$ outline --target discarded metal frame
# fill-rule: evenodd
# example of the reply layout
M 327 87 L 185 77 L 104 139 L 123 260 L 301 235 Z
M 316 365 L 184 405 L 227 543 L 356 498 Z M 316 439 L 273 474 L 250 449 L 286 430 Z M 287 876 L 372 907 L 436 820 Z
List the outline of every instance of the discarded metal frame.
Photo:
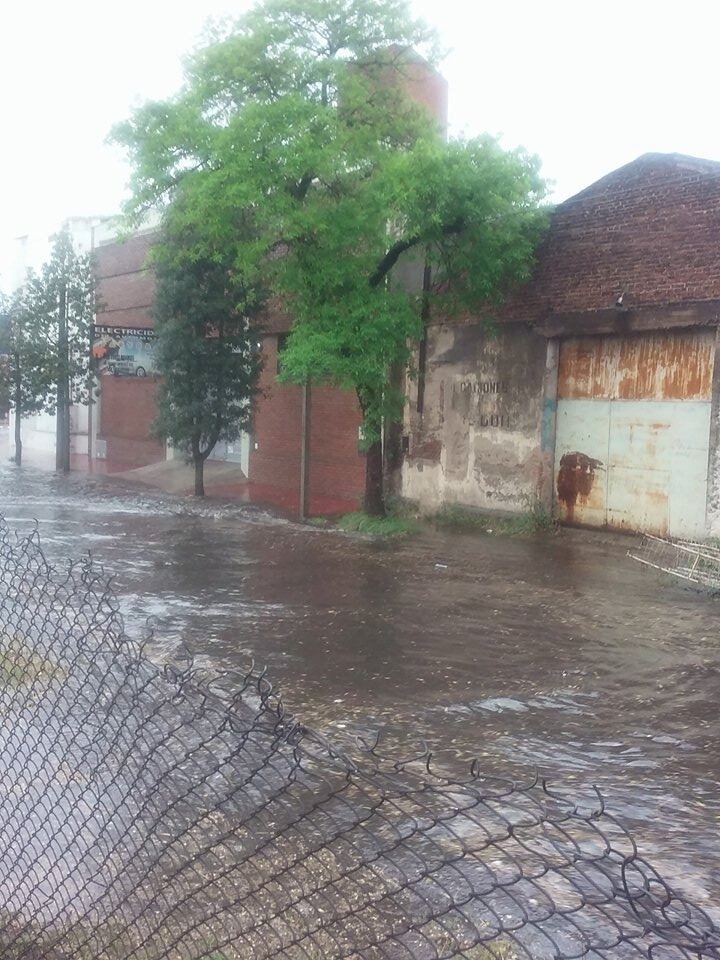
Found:
M 713 590 L 720 590 L 720 548 L 707 543 L 669 538 L 664 538 L 648 534 L 643 537 L 639 545 L 628 550 L 628 556 L 645 565 L 679 578 Z

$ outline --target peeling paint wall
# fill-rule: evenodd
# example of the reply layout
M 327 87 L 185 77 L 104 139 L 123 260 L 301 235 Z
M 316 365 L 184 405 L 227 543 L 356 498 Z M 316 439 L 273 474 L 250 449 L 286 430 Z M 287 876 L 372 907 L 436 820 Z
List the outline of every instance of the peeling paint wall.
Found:
M 640 335 L 566 338 L 563 342 L 560 358 L 558 391 L 562 397 L 568 399 L 666 400 L 706 400 L 710 398 L 713 373 L 714 333 L 706 331 L 665 332 L 659 331 Z
M 720 537 L 720 328 L 716 328 L 712 333 L 713 343 L 712 375 L 710 409 L 708 475 L 707 479 L 706 534 L 712 537 Z
M 478 508 L 511 511 L 526 510 L 530 499 L 539 496 L 548 502 L 552 485 L 552 462 L 554 439 L 554 380 L 556 376 L 556 354 L 545 339 L 523 325 L 506 326 L 494 332 L 481 324 L 456 326 L 444 325 L 429 328 L 422 416 L 417 411 L 417 384 L 411 385 L 407 427 L 410 435 L 409 451 L 403 467 L 402 494 L 418 502 L 424 510 L 435 510 L 444 503 L 458 503 Z
M 659 331 L 640 335 L 566 338 L 560 346 L 555 467 L 558 517 L 567 522 L 694 538 L 705 535 L 712 392 L 714 373 L 715 331 L 700 328 L 695 330 Z

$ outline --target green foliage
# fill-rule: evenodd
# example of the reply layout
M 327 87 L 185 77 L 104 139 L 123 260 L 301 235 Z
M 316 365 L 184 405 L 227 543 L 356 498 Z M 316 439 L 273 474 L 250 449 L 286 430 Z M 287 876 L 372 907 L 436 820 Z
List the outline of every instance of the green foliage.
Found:
M 55 236 L 49 260 L 42 267 L 39 274 L 30 271 L 21 292 L 21 302 L 26 315 L 26 325 L 35 342 L 42 342 L 46 349 L 45 360 L 48 386 L 44 398 L 44 408 L 49 412 L 54 411 L 63 384 L 67 382 L 68 402 L 73 403 L 87 402 L 90 385 L 89 341 L 95 306 L 95 281 L 91 255 L 77 253 L 67 230 Z
M 21 288 L 10 297 L 4 297 L 0 306 L 0 310 L 3 320 L 0 330 L 0 352 L 4 360 L 0 366 L 0 388 L 3 404 L 15 409 L 21 417 L 41 412 L 46 406 L 52 385 L 51 372 L 52 361 L 47 341 L 42 334 L 42 328 L 35 323 L 34 315 L 31 311 L 26 288 Z
M 309 525 L 319 528 L 327 528 L 331 526 L 331 522 L 328 518 L 320 516 L 306 518 L 305 522 Z
M 480 532 L 502 536 L 527 536 L 554 531 L 557 525 L 551 514 L 538 498 L 527 499 L 527 508 L 524 512 L 513 515 L 489 514 L 457 503 L 445 504 L 432 518 L 434 523 L 438 526 L 460 532 Z
M 64 671 L 55 664 L 50 663 L 38 654 L 28 642 L 19 634 L 4 634 L 0 639 L 0 688 L 21 688 L 32 687 L 36 694 L 43 690 L 57 677 L 63 675 Z
M 21 463 L 20 419 L 24 416 L 42 411 L 58 413 L 58 463 L 70 469 L 69 404 L 86 402 L 90 389 L 89 335 L 94 313 L 95 287 L 91 257 L 76 253 L 68 232 L 64 231 L 55 236 L 50 257 L 39 273 L 29 272 L 23 285 L 10 300 L 6 309 L 7 322 L 2 331 L 2 349 L 7 358 L 0 371 L 3 394 L 7 395 L 16 412 L 16 462 Z
M 355 390 L 363 413 L 365 443 L 369 446 L 379 439 L 383 423 L 401 418 L 404 400 L 401 387 L 390 385 L 389 370 L 411 369 L 412 347 L 420 335 L 429 307 L 487 309 L 530 272 L 534 247 L 545 220 L 540 205 L 544 192 L 536 160 L 521 151 L 505 152 L 489 137 L 446 143 L 425 110 L 407 98 L 408 75 L 417 67 L 417 51 L 434 62 L 433 35 L 410 16 L 407 0 L 264 0 L 228 29 L 215 29 L 207 45 L 187 60 L 185 86 L 174 99 L 146 104 L 113 134 L 127 148 L 134 167 L 129 217 L 138 221 L 148 207 L 180 203 L 186 226 L 203 224 L 188 253 L 191 258 L 213 256 L 218 249 L 232 254 L 234 272 L 247 287 L 260 283 L 289 311 L 295 323 L 283 357 L 283 379 L 294 382 L 322 381 Z M 409 256 L 430 268 L 432 290 L 411 289 L 395 274 Z
M 158 412 L 154 427 L 157 436 L 186 451 L 188 458 L 197 464 L 204 461 L 219 440 L 233 441 L 249 427 L 252 399 L 255 393 L 260 364 L 256 344 L 257 338 L 251 327 L 251 316 L 256 307 L 256 297 L 234 278 L 230 256 L 186 256 L 194 238 L 184 229 L 178 230 L 172 218 L 168 216 L 161 241 L 153 252 L 156 277 L 155 327 L 157 334 L 156 365 L 163 378 L 158 393 Z
M 362 512 L 355 512 L 343 516 L 338 522 L 338 527 L 347 532 L 358 532 L 376 536 L 391 537 L 404 535 L 414 532 L 418 527 L 413 520 L 405 517 L 387 516 L 383 517 L 372 516 Z

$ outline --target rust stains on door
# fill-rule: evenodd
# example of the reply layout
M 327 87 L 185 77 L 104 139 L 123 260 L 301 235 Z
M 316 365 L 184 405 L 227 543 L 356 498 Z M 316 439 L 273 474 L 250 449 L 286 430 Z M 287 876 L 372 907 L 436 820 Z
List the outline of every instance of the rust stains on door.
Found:
M 582 505 L 587 503 L 592 493 L 596 470 L 603 465 L 600 461 L 577 451 L 566 453 L 561 457 L 557 480 L 557 490 L 558 500 L 564 505 L 567 522 L 573 522 L 578 499 Z
M 563 399 L 658 400 L 710 400 L 713 370 L 714 338 L 709 331 L 660 332 L 622 336 L 568 338 L 561 345 L 558 381 L 558 398 Z
M 557 512 L 567 522 L 699 537 L 704 531 L 710 415 L 714 354 L 714 330 L 686 330 L 615 336 L 582 337 L 565 339 L 560 347 L 555 470 Z

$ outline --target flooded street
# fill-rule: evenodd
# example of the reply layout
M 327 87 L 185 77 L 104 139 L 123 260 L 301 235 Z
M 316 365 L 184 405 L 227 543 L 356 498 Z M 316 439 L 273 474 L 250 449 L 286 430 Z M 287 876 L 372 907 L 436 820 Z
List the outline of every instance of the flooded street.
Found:
M 633 830 L 642 852 L 679 888 L 716 914 L 720 895 L 720 715 L 720 649 L 716 629 L 720 601 L 655 576 L 626 557 L 626 539 L 570 531 L 526 540 L 454 534 L 429 529 L 403 542 L 379 543 L 285 522 L 258 511 L 211 502 L 196 505 L 100 479 L 68 478 L 5 465 L 0 468 L 1 510 L 11 528 L 28 531 L 36 518 L 47 554 L 54 562 L 90 551 L 112 577 L 131 636 L 142 637 L 150 619 L 156 631 L 149 651 L 157 658 L 171 656 L 181 643 L 212 666 L 244 668 L 252 658 L 266 666 L 291 712 L 332 736 L 370 735 L 380 726 L 409 754 L 423 737 L 431 744 L 440 767 L 464 765 L 476 756 L 486 772 L 528 780 L 537 769 L 553 785 L 585 797 L 597 783 L 611 810 Z

